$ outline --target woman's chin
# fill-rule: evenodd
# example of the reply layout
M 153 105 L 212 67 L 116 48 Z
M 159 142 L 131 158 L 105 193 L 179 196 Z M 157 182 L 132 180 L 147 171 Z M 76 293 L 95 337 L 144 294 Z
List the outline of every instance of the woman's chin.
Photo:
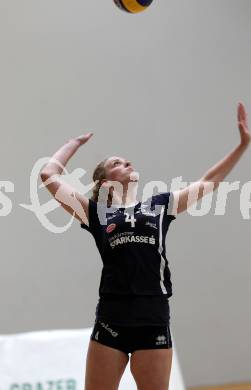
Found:
M 130 175 L 130 181 L 138 181 L 139 179 L 139 172 L 135 171 L 131 171 L 129 177 Z

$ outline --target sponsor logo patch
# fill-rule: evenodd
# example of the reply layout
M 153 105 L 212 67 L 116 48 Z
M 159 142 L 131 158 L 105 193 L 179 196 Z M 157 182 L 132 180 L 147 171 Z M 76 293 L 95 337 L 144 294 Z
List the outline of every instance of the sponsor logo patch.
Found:
M 108 225 L 106 229 L 106 232 L 109 233 L 113 231 L 116 227 L 116 225 L 117 224 L 113 223 L 109 225 Z

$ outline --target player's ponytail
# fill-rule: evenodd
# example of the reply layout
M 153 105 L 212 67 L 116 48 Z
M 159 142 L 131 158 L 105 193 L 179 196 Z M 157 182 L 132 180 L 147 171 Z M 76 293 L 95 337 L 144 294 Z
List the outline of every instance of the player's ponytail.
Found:
M 105 158 L 105 159 L 98 163 L 93 173 L 93 177 L 92 178 L 94 182 L 97 180 L 99 180 L 98 181 L 94 187 L 93 189 L 93 193 L 91 197 L 92 200 L 96 202 L 98 201 L 100 187 L 103 179 L 106 179 L 106 173 L 104 165 L 108 158 Z M 108 206 L 109 208 L 112 203 L 112 197 L 110 193 L 109 192 L 108 199 Z

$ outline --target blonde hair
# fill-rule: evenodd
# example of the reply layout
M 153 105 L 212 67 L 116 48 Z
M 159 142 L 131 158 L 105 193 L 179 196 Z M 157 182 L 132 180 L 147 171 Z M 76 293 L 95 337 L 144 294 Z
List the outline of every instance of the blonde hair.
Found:
M 106 157 L 106 158 L 98 163 L 93 173 L 93 174 L 92 178 L 94 182 L 98 180 L 98 181 L 94 187 L 93 189 L 93 193 L 91 197 L 92 200 L 96 202 L 98 201 L 99 197 L 99 191 L 102 184 L 102 180 L 105 179 L 106 179 L 106 173 L 105 164 L 108 159 L 108 157 Z M 107 204 L 108 202 L 108 208 L 112 203 L 112 197 L 110 193 L 108 195 L 108 199 Z

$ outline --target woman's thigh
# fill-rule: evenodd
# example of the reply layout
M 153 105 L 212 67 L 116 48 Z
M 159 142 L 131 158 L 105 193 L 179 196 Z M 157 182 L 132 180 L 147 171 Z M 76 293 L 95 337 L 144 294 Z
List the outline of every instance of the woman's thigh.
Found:
M 100 343 L 94 340 L 90 340 L 88 349 L 86 362 L 85 383 L 85 390 L 117 390 L 122 376 L 128 362 L 129 356 L 125 353 L 119 350 Z
M 137 350 L 132 353 L 130 360 L 130 369 L 133 376 L 137 385 L 138 390 L 168 390 L 171 370 L 172 362 L 172 356 L 173 352 L 172 348 L 167 348 L 165 349 L 155 349 Z
M 130 370 L 137 384 L 139 390 L 152 390 L 156 389 L 161 390 L 167 390 L 168 388 L 170 376 L 172 360 L 172 341 L 170 328 L 169 324 L 165 326 L 148 326 L 140 328 L 135 336 L 135 343 L 132 347 L 132 352 L 130 360 Z

